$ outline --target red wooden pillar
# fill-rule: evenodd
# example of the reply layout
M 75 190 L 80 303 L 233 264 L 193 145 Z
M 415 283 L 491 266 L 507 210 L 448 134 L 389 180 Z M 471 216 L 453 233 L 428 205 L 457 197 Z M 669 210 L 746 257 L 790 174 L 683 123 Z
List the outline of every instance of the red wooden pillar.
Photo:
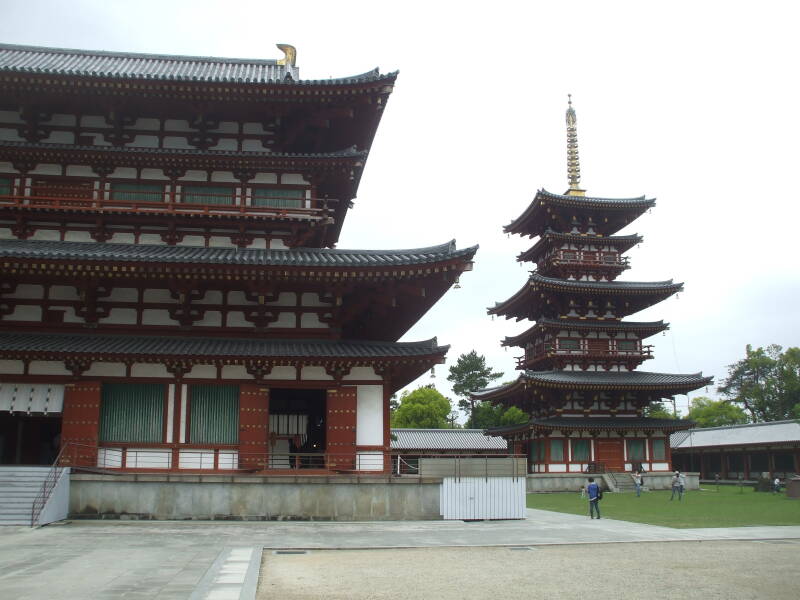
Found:
M 357 388 L 354 385 L 327 390 L 326 443 L 326 452 L 328 456 L 328 468 L 336 470 L 355 470 Z
M 239 466 L 244 469 L 259 470 L 267 468 L 269 447 L 269 389 L 259 385 L 249 384 L 240 385 L 239 409 Z
M 62 417 L 61 447 L 70 446 L 65 450 L 62 462 L 66 466 L 96 466 L 99 440 L 99 425 L 101 394 L 101 382 L 82 382 L 81 383 L 67 384 L 65 388 Z

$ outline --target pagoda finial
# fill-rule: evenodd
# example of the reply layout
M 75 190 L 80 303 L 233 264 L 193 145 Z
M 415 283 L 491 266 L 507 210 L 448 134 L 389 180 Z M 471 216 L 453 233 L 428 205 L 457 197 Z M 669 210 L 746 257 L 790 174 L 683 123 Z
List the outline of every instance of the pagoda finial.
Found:
M 568 94 L 568 107 L 566 113 L 567 135 L 567 149 L 569 190 L 567 190 L 566 195 L 579 196 L 585 196 L 585 191 L 580 188 L 580 167 L 578 145 L 576 121 L 577 123 L 576 113 L 572 105 L 571 94 Z

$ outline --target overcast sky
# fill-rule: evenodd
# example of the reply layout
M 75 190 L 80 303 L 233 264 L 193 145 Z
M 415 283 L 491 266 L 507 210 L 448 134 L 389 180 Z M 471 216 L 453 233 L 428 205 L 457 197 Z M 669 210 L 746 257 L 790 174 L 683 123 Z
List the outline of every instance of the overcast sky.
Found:
M 529 323 L 489 319 L 485 308 L 510 296 L 522 286 L 528 273 L 514 258 L 533 241 L 504 235 L 501 228 L 523 211 L 539 188 L 562 194 L 567 188 L 564 113 L 569 92 L 577 112 L 583 188 L 596 197 L 657 197 L 656 207 L 622 232 L 643 234 L 644 242 L 629 253 L 633 266 L 621 279 L 638 281 L 674 279 L 685 283 L 685 292 L 631 318 L 638 320 L 668 320 L 671 330 L 653 337 L 656 358 L 643 364 L 641 370 L 726 376 L 726 366 L 743 357 L 746 344 L 800 346 L 800 282 L 796 233 L 800 212 L 797 179 L 800 94 L 797 89 L 798 5 L 792 2 L 481 2 L 361 2 L 149 0 L 0 0 L 0 41 L 11 43 L 104 50 L 257 58 L 280 58 L 275 42 L 294 44 L 302 78 L 341 77 L 374 69 L 401 71 L 377 134 L 359 192 L 340 239 L 340 248 L 407 248 L 437 244 L 455 238 L 459 247 L 480 244 L 474 269 L 404 337 L 404 341 L 433 337 L 451 346 L 447 364 L 412 385 L 432 383 L 448 394 L 447 368 L 462 353 L 475 349 L 507 380 L 515 378 L 514 359 L 520 349 L 502 350 L 499 341 L 528 327 Z

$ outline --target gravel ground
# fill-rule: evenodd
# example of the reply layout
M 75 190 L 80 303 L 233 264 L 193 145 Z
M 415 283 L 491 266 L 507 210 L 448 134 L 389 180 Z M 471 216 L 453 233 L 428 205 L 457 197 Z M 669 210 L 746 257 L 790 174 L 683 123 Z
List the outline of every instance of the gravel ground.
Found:
M 796 571 L 800 558 L 800 540 L 625 543 L 537 546 L 520 549 L 490 547 L 359 550 L 318 550 L 303 554 L 275 554 L 265 550 L 257 595 L 258 600 L 345 599 L 497 599 L 514 597 L 560 599 L 599 597 L 606 599 L 648 598 L 693 599 L 800 599 L 800 581 Z

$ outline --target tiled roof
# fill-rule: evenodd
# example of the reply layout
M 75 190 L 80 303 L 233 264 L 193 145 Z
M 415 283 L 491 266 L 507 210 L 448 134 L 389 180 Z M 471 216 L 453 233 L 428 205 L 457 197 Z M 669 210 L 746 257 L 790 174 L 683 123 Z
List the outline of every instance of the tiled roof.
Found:
M 647 336 L 654 334 L 669 328 L 663 321 L 651 322 L 640 322 L 586 319 L 585 320 L 540 318 L 532 327 L 515 336 L 506 337 L 503 342 L 503 346 L 514 346 L 525 342 L 536 330 L 545 328 L 554 329 L 592 331 L 631 331 L 643 333 Z
M 687 450 L 697 447 L 733 446 L 759 444 L 800 443 L 800 422 L 795 420 L 781 421 L 710 428 L 699 428 L 687 433 L 671 436 L 671 447 L 676 450 Z
M 496 450 L 507 451 L 507 442 L 501 438 L 486 436 L 481 429 L 393 429 L 391 431 L 395 439 L 391 440 L 391 450 L 398 450 Z
M 623 417 L 557 417 L 541 419 L 532 419 L 528 424 L 506 426 L 488 429 L 487 433 L 494 436 L 531 429 L 568 430 L 619 430 L 623 429 L 632 430 L 651 430 L 672 431 L 692 428 L 696 424 L 691 421 L 676 419 L 660 419 L 644 417 Z
M 279 65 L 275 59 L 242 59 L 97 51 L 0 44 L 0 72 L 71 76 L 108 79 L 135 79 L 191 82 L 302 85 L 334 85 L 367 82 L 394 78 L 396 74 L 383 75 L 376 69 L 362 74 L 342 78 L 318 80 L 300 80 L 298 67 Z
M 455 241 L 426 248 L 395 250 L 296 249 L 283 250 L 267 249 L 212 248 L 183 246 L 18 240 L 0 240 L 0 257 L 21 259 L 142 262 L 196 263 L 203 264 L 226 264 L 266 266 L 323 267 L 391 267 L 429 263 L 459 258 L 470 259 L 477 250 L 477 246 L 460 250 L 456 249 Z
M 74 153 L 88 152 L 112 155 L 132 155 L 137 154 L 148 155 L 220 157 L 287 159 L 336 159 L 346 158 L 365 159 L 369 153 L 365 150 L 361 151 L 353 147 L 334 152 L 322 153 L 285 153 L 261 151 L 241 151 L 159 148 L 123 146 L 124 147 L 94 145 L 90 146 L 73 144 L 37 142 L 39 143 L 0 140 L 0 147 L 7 147 L 12 151 L 20 151 L 24 150 L 41 153 L 51 151 L 68 151 Z
M 26 353 L 43 355 L 69 353 L 73 354 L 155 356 L 172 357 L 189 356 L 265 358 L 281 357 L 294 358 L 396 358 L 426 356 L 445 353 L 449 346 L 438 346 L 436 338 L 418 342 L 401 342 L 350 341 L 238 338 L 220 338 L 63 334 L 5 333 L 0 333 L 0 354 Z
M 570 233 L 562 233 L 549 230 L 544 232 L 538 241 L 530 248 L 517 256 L 517 261 L 524 261 L 537 260 L 539 255 L 543 252 L 554 242 L 569 243 L 579 245 L 611 246 L 616 247 L 619 251 L 624 252 L 629 249 L 634 245 L 642 241 L 642 236 L 635 234 L 619 236 L 585 235 Z
M 534 284 L 541 284 L 546 287 L 555 287 L 591 290 L 611 292 L 631 290 L 644 291 L 659 291 L 682 287 L 682 283 L 675 283 L 671 280 L 651 282 L 615 281 L 610 282 L 604 281 L 579 281 L 548 277 L 542 275 L 534 270 L 529 279 L 529 283 Z
M 552 193 L 544 189 L 540 189 L 537 193 L 538 197 L 550 200 L 561 201 L 572 204 L 574 203 L 599 204 L 608 205 L 614 207 L 619 207 L 631 205 L 649 205 L 655 203 L 655 199 L 647 199 L 644 195 L 630 198 L 609 198 L 582 196 L 577 196 Z
M 542 387 L 575 389 L 620 390 L 637 390 L 668 391 L 674 393 L 684 393 L 709 384 L 713 381 L 713 377 L 704 377 L 702 373 L 688 374 L 676 374 L 635 371 L 612 372 L 608 371 L 553 371 L 525 371 L 515 381 L 501 386 L 470 392 L 471 397 L 481 399 L 486 398 L 497 399 L 509 392 L 529 387 Z
M 636 371 L 619 372 L 601 371 L 526 371 L 524 375 L 529 381 L 545 383 L 600 386 L 638 387 L 689 386 L 694 385 L 698 387 L 710 383 L 713 377 L 704 377 L 702 373 L 686 374 L 677 374 Z

